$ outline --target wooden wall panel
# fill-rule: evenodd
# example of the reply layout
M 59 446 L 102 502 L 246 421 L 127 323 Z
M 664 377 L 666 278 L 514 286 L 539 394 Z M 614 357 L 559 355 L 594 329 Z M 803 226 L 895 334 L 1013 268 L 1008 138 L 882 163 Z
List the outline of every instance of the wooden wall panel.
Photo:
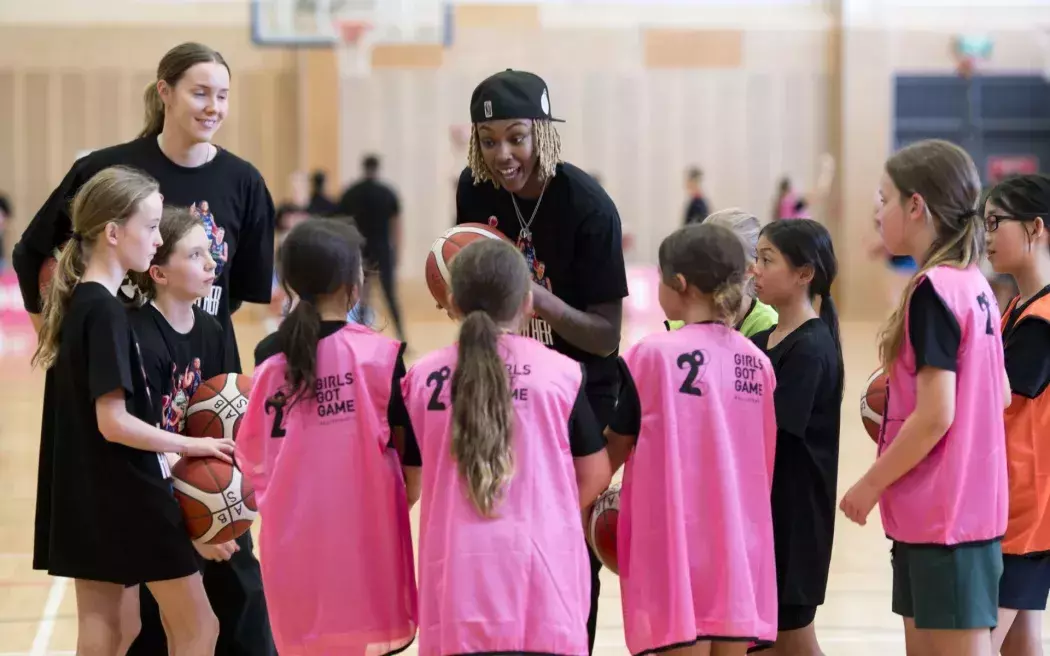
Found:
M 742 67 L 744 33 L 738 30 L 688 30 L 666 29 L 644 29 L 643 34 L 644 59 L 646 67 L 652 69 L 735 69 Z
M 373 69 L 394 68 L 411 69 L 424 68 L 434 69 L 442 67 L 445 48 L 440 44 L 379 44 L 374 47 L 371 56 L 371 65 Z
M 456 29 L 466 29 L 479 28 L 520 30 L 525 29 L 539 29 L 541 25 L 541 9 L 539 5 L 527 3 L 517 4 L 479 4 L 463 3 L 454 5 L 453 21 Z
M 16 109 L 15 105 L 18 100 L 16 93 L 16 74 L 11 71 L 0 71 L 0 192 L 13 197 L 16 191 L 18 160 L 15 135 L 21 128 L 16 122 Z M 15 205 L 14 209 L 16 213 L 22 210 L 15 196 L 10 199 Z M 11 240 L 6 238 L 5 245 Z M 7 235 L 14 234 L 8 230 Z
M 58 142 L 58 155 L 55 164 L 59 169 L 58 175 L 64 175 L 69 165 L 62 166 L 61 159 L 69 159 L 69 154 L 89 148 L 88 133 L 94 126 L 89 122 L 98 118 L 88 111 L 88 79 L 84 72 L 78 71 L 61 72 L 56 76 L 60 85 L 60 102 L 56 104 L 60 111 L 61 138 Z
M 332 49 L 304 50 L 300 55 L 298 95 L 300 112 L 309 119 L 302 121 L 300 127 L 301 163 L 304 168 L 325 170 L 333 179 L 340 179 L 339 141 L 340 127 L 340 79 L 338 53 Z
M 23 197 L 27 199 L 37 199 L 37 207 L 49 193 L 51 184 L 50 167 L 50 150 L 49 137 L 55 133 L 49 126 L 51 94 L 50 74 L 43 72 L 30 72 L 24 75 L 24 88 L 21 96 L 22 110 L 22 131 L 25 139 L 22 160 L 18 164 L 25 171 L 22 179 L 24 187 Z M 35 212 L 36 206 L 30 210 Z

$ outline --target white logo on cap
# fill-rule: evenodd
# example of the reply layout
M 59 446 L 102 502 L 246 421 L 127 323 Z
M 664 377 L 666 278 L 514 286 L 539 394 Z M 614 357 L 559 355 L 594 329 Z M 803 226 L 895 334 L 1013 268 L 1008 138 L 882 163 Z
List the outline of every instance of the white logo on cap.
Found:
M 550 110 L 548 94 L 546 89 L 544 89 L 540 100 L 542 110 L 544 114 L 549 115 L 550 114 Z
M 486 118 L 490 118 L 493 116 L 492 101 L 484 101 L 483 110 L 484 110 L 484 114 Z

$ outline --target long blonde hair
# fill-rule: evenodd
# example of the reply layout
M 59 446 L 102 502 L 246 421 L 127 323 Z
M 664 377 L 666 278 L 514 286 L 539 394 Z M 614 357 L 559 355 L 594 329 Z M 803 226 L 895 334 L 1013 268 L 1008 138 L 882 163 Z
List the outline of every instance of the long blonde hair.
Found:
M 156 80 L 147 85 L 143 94 L 145 119 L 144 128 L 139 134 L 140 138 L 160 135 L 163 129 L 165 108 L 157 86 L 162 79 L 173 89 L 189 68 L 201 63 L 217 63 L 223 65 L 229 73 L 229 66 L 218 51 L 199 43 L 187 42 L 174 47 L 163 56 L 158 65 Z
M 61 324 L 76 285 L 84 273 L 87 262 L 91 256 L 94 244 L 109 223 L 124 224 L 136 211 L 140 202 L 159 190 L 159 183 L 145 173 L 126 167 L 116 166 L 102 170 L 85 183 L 75 195 L 72 206 L 73 235 L 62 248 L 43 303 L 43 322 L 32 364 L 47 369 L 53 365 L 57 356 Z
M 523 256 L 511 245 L 502 241 L 483 239 L 471 244 L 458 253 L 451 267 L 451 288 L 456 304 L 465 317 L 460 330 L 456 370 L 451 379 L 452 423 L 451 454 L 457 463 L 459 474 L 465 482 L 468 496 L 482 516 L 491 517 L 514 470 L 512 439 L 514 419 L 510 383 L 505 362 L 496 349 L 501 332 L 498 325 L 513 320 L 530 290 L 531 278 Z
M 542 183 L 554 177 L 557 165 L 561 160 L 561 147 L 560 136 L 551 121 L 542 119 L 533 119 L 531 130 L 533 146 L 538 158 L 536 166 L 538 170 L 538 177 Z M 478 184 L 485 181 L 491 182 L 495 188 L 499 188 L 499 183 L 485 162 L 482 152 L 478 130 L 478 123 L 472 126 L 468 150 L 468 165 L 472 171 L 474 183 Z
M 904 342 L 906 310 L 917 281 L 930 269 L 943 265 L 965 268 L 977 263 L 984 250 L 984 222 L 977 209 L 982 185 L 973 159 L 959 146 L 943 140 L 926 140 L 909 145 L 896 153 L 887 161 L 885 171 L 899 192 L 902 208 L 915 194 L 922 198 L 928 221 L 933 221 L 936 237 L 907 286 L 898 305 L 880 333 L 880 358 L 884 368 L 888 369 L 899 356 Z

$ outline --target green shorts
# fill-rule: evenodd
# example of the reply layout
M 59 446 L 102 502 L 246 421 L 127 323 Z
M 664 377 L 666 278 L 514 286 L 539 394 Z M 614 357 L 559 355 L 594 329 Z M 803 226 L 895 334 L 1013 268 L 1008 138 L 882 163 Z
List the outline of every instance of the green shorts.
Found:
M 1001 543 L 997 541 L 950 547 L 932 545 L 914 545 L 894 542 L 891 552 L 893 572 L 892 611 L 906 618 L 913 618 L 917 629 L 963 630 L 968 629 L 994 628 L 997 624 L 999 582 L 1003 569 Z

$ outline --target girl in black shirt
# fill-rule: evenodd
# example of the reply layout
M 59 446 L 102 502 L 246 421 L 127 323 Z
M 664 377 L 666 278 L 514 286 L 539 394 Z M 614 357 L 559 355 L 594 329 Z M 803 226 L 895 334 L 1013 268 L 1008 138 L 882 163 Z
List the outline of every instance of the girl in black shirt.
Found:
M 837 314 L 829 291 L 838 270 L 830 235 L 820 223 L 806 218 L 769 223 L 760 234 L 754 282 L 759 299 L 778 310 L 778 324 L 751 338 L 769 357 L 778 380 L 774 396 L 777 434 L 772 491 L 772 500 L 779 609 L 775 653 L 792 654 L 820 653 L 813 624 L 817 607 L 824 602 L 832 550 L 839 451 L 840 415 L 844 377 Z M 813 306 L 819 296 L 819 313 Z
M 199 43 L 184 43 L 169 50 L 158 64 L 157 78 L 145 91 L 146 125 L 136 140 L 95 151 L 75 162 L 69 173 L 28 225 L 12 255 L 26 309 L 39 325 L 40 295 L 38 284 L 41 265 L 72 233 L 68 202 L 80 187 L 97 172 L 112 165 L 134 166 L 158 180 L 165 204 L 190 208 L 202 221 L 210 241 L 210 253 L 216 263 L 215 278 L 210 289 L 197 303 L 222 326 L 231 372 L 240 372 L 240 361 L 231 315 L 241 302 L 270 303 L 273 268 L 275 208 L 262 176 L 251 164 L 212 143 L 229 109 L 230 70 L 219 52 Z M 241 549 L 220 577 L 205 577 L 210 598 L 218 596 L 232 600 L 238 611 L 227 618 L 220 613 L 222 633 L 218 647 L 220 656 L 267 656 L 274 653 L 262 589 L 260 567 L 252 548 L 250 531 L 237 539 Z M 143 625 L 143 635 L 158 634 L 163 630 L 157 621 Z M 138 294 L 130 280 L 120 287 L 123 296 L 133 298 Z M 133 645 L 131 656 L 155 656 Z
M 47 369 L 38 482 L 34 568 L 75 580 L 78 611 L 78 652 L 89 646 L 99 653 L 123 653 L 137 629 L 130 620 L 122 625 L 121 610 L 126 594 L 137 595 L 139 584 L 147 584 L 165 612 L 174 653 L 212 653 L 219 626 L 205 598 L 201 578 L 172 487 L 165 453 L 218 457 L 231 463 L 232 441 L 183 438 L 145 423 L 150 405 L 138 345 L 116 291 L 128 270 L 145 271 L 160 242 L 158 230 L 162 201 L 156 180 L 131 169 L 116 167 L 101 171 L 83 186 L 73 201 L 73 237 L 61 251 L 45 304 L 39 343 L 33 362 Z
M 222 326 L 196 304 L 196 299 L 208 294 L 215 277 L 215 263 L 210 254 L 210 244 L 202 221 L 186 208 L 165 208 L 160 226 L 163 245 L 158 249 L 148 272 L 130 276 L 141 292 L 141 299 L 129 313 L 130 323 L 140 342 L 143 366 L 152 401 L 150 422 L 178 435 L 184 433 L 187 406 L 202 381 L 229 371 Z M 155 599 L 147 593 L 140 596 L 143 630 L 133 644 L 132 653 L 167 654 L 167 646 Z M 240 549 L 235 541 L 219 545 L 194 545 L 201 557 L 208 561 L 201 569 L 206 588 L 211 577 L 230 567 L 227 563 Z M 220 595 L 213 595 L 211 605 L 219 617 L 243 611 L 243 603 L 234 603 Z

